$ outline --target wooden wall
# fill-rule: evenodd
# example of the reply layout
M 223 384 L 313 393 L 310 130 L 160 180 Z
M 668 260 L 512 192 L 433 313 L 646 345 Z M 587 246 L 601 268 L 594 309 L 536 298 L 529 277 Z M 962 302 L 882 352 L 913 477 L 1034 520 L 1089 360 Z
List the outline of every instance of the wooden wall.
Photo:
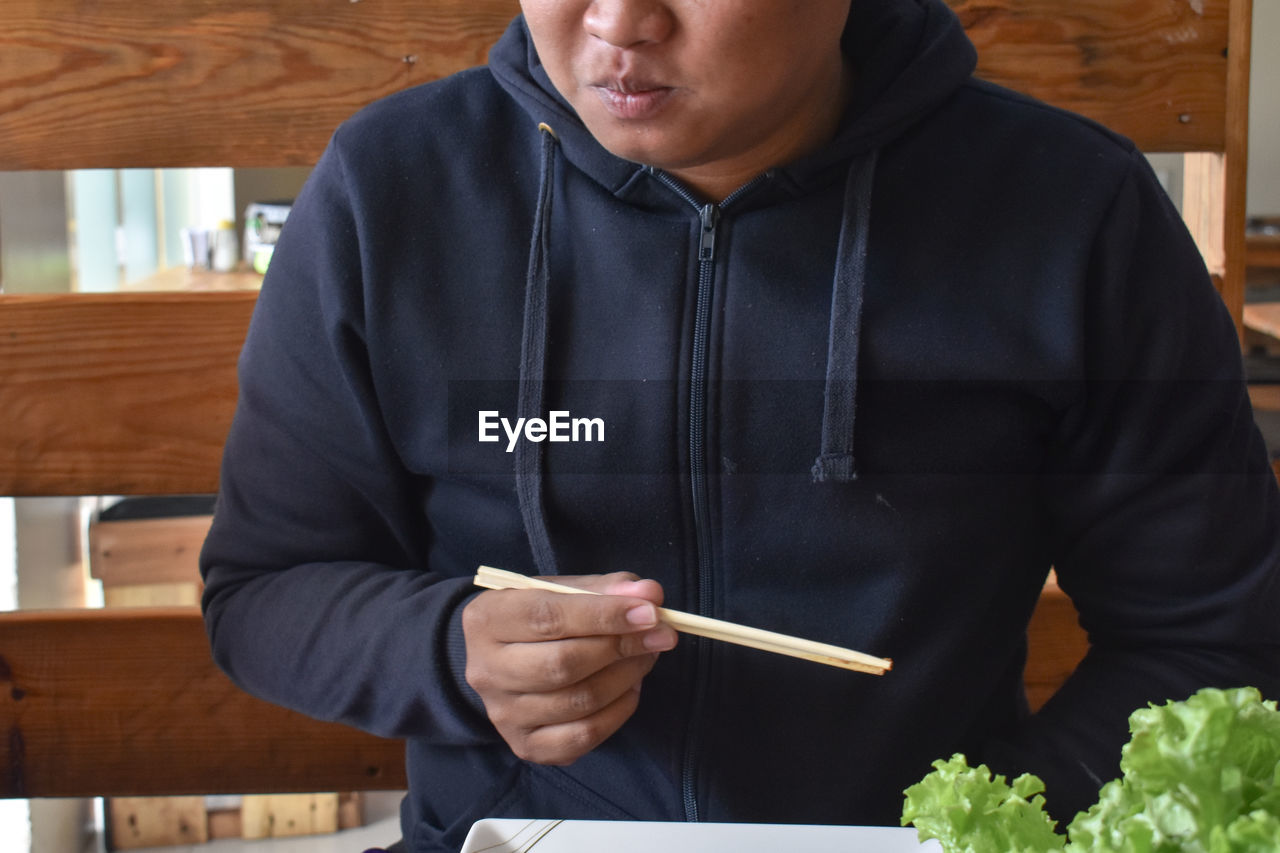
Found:
M 113 167 L 309 165 L 314 162 L 334 127 L 363 104 L 383 95 L 481 62 L 518 7 L 516 0 L 280 0 L 132 2 L 117 0 L 5 0 L 0 15 L 0 170 Z M 982 75 L 1091 116 L 1130 136 L 1150 151 L 1222 150 L 1223 145 L 1229 0 L 949 0 L 980 50 Z

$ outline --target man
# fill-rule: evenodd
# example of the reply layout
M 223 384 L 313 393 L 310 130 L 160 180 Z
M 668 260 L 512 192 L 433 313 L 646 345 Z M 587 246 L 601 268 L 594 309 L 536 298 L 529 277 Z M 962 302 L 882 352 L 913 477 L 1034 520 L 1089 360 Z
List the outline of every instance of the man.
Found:
M 1038 772 L 1061 819 L 1087 804 L 1116 769 L 1130 710 L 1207 685 L 1250 684 L 1278 693 L 1277 491 L 1247 405 L 1234 330 L 1178 217 L 1133 146 L 1092 124 L 972 79 L 974 51 L 942 0 L 528 0 L 485 68 L 390 97 L 340 127 L 282 234 L 242 358 L 240 405 L 227 447 L 217 516 L 204 553 L 207 618 L 216 659 L 246 688 L 290 707 L 407 740 L 411 789 L 402 810 L 406 845 L 414 852 L 457 849 L 474 820 L 490 816 L 896 824 L 903 788 L 955 750 L 1009 772 Z M 1026 622 L 1051 565 L 1094 641 L 1088 660 L 1041 714 L 1028 715 L 1021 684 Z M 671 606 L 891 657 L 897 667 L 881 679 L 674 634 L 653 608 Z M 606 596 L 475 589 L 478 564 L 561 577 Z

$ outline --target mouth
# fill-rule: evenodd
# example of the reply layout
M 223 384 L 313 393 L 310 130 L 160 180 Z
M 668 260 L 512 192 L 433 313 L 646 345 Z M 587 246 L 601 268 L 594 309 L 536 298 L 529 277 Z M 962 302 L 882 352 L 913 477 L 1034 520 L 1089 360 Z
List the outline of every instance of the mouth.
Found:
M 674 91 L 674 87 L 637 79 L 620 78 L 599 80 L 589 84 L 588 88 L 595 93 L 607 111 L 616 118 L 628 120 L 640 120 L 654 117 L 660 111 Z

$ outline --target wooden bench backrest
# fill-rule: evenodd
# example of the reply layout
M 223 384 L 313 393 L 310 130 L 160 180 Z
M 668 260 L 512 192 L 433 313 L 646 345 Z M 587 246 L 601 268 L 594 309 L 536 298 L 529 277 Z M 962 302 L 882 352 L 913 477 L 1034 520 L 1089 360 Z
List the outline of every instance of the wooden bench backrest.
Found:
M 518 8 L 517 0 L 384 0 L 346 3 L 285 0 L 221 3 L 205 0 L 129 3 L 118 0 L 5 0 L 0 21 L 0 170 L 193 166 L 312 165 L 337 123 L 374 98 L 481 62 Z M 1225 151 L 1229 144 L 1231 67 L 1247 61 L 1247 4 L 1220 0 L 949 0 L 980 51 L 980 75 L 1090 116 L 1127 135 L 1147 151 Z M 1242 33 L 1231 32 L 1238 15 Z
M 142 608 L 89 611 L 17 612 L 0 619 L 0 647 L 5 661 L 0 669 L 0 714 L 8 734 L 0 746 L 0 797 L 196 794 L 396 789 L 406 786 L 402 743 L 376 738 L 344 726 L 320 722 L 247 696 L 217 671 L 210 657 L 201 616 L 196 608 Z
M 281 0 L 126 2 L 122 0 L 7 0 L 0 4 L 0 167 L 2 171 L 180 166 L 282 166 L 314 163 L 333 128 L 362 103 L 480 62 L 518 8 L 516 0 Z M 10 614 L 0 619 L 0 720 L 10 737 L 0 740 L 0 797 L 261 790 L 334 789 L 401 786 L 404 778 L 385 766 L 387 743 L 345 730 L 320 732 L 230 689 L 209 664 L 194 610 L 159 614 Z M 0 296 L 0 495 L 167 494 L 215 491 L 220 448 L 235 404 L 235 361 L 254 301 L 253 293 Z M 1243 299 L 1244 180 L 1250 0 L 949 0 L 979 48 L 981 75 L 1098 119 L 1152 152 L 1188 152 L 1184 211 L 1237 321 Z M 1068 604 L 1058 596 L 1036 623 L 1028 683 L 1040 698 L 1060 682 L 1084 648 Z M 321 768 L 280 758 L 252 738 L 263 733 L 276 751 L 285 737 L 313 751 L 318 738 L 341 765 Z M 107 648 L 134 666 L 111 671 L 135 692 L 116 690 L 102 676 Z M 166 677 L 164 656 L 182 660 L 186 678 Z M 169 644 L 148 644 L 151 631 L 168 631 Z M 206 741 L 197 733 L 203 724 L 225 736 Z
M 235 4 L 193 0 L 150 3 L 5 0 L 0 15 L 0 170 L 211 165 L 272 166 L 313 162 L 341 118 L 373 98 L 481 61 L 517 7 L 515 0 L 394 0 L 354 3 L 278 0 Z M 6 297 L 0 300 L 0 495 L 160 494 L 214 490 L 221 442 L 234 405 L 234 361 L 254 297 L 230 292 L 173 297 L 149 295 Z M 1248 0 L 952 0 L 980 51 L 982 75 L 1087 114 L 1130 135 L 1146 151 L 1189 151 L 1187 209 L 1229 305 L 1238 317 L 1243 299 L 1243 148 L 1247 134 Z

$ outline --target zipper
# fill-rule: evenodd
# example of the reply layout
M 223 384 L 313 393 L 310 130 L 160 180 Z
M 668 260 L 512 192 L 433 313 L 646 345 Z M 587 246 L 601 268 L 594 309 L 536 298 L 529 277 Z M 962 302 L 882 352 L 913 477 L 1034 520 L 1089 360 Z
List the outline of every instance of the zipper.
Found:
M 706 412 L 707 408 L 706 367 L 709 334 L 711 294 L 714 272 L 716 230 L 720 212 L 715 204 L 705 204 L 699 210 L 700 230 L 698 249 L 699 268 L 690 373 L 689 408 L 689 464 L 697 559 L 696 566 L 697 591 L 696 612 L 702 613 L 710 607 L 713 566 L 710 524 L 710 503 L 707 485 L 706 442 Z M 704 679 L 695 677 L 693 702 L 682 764 L 682 794 L 686 821 L 696 822 L 700 819 L 696 793 L 698 752 L 697 729 L 705 701 Z M 708 669 L 710 652 L 706 642 L 699 639 L 696 651 L 695 672 Z
M 733 192 L 719 204 L 701 202 L 676 180 L 663 172 L 650 169 L 651 173 L 694 208 L 699 218 L 698 260 L 699 264 L 690 373 L 689 422 L 689 468 L 696 543 L 696 565 L 697 597 L 693 604 L 694 612 L 706 615 L 712 598 L 714 569 L 711 546 L 710 503 L 707 484 L 708 468 L 706 457 L 706 415 L 708 396 L 706 381 L 710 328 L 710 318 L 717 233 L 722 211 L 742 195 L 769 177 L 771 173 L 762 174 Z M 699 758 L 698 725 L 706 699 L 705 680 L 696 676 L 698 671 L 709 667 L 710 645 L 702 640 L 688 636 L 681 642 L 695 641 L 695 673 L 692 705 L 682 759 L 681 779 L 682 797 L 686 821 L 696 822 L 700 820 L 697 798 L 697 767 Z

